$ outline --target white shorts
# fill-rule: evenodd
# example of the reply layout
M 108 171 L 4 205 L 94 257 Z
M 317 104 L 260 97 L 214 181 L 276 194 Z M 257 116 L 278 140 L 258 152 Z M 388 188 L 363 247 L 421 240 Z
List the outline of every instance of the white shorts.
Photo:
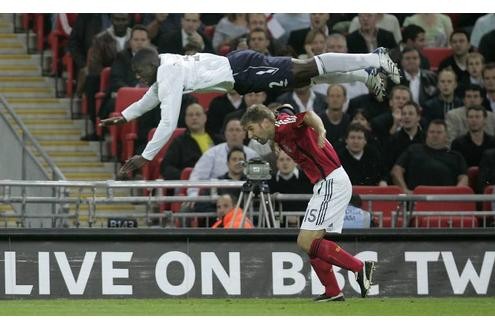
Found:
M 313 195 L 308 204 L 302 224 L 300 228 L 306 230 L 324 230 L 331 232 L 341 233 L 346 209 L 352 195 L 352 185 L 346 172 L 343 167 L 339 167 L 328 175 L 325 179 L 317 182 L 314 186 L 313 191 Z

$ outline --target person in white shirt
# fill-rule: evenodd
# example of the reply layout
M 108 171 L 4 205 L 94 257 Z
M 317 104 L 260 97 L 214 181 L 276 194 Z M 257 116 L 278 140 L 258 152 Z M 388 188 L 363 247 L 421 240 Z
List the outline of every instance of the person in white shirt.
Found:
M 398 67 L 390 58 L 386 49 L 380 48 L 370 54 L 343 54 L 325 53 L 306 60 L 293 59 L 289 57 L 268 57 L 255 51 L 247 50 L 232 51 L 226 57 L 205 53 L 186 56 L 171 54 L 159 54 L 153 48 L 144 48 L 137 52 L 132 61 L 132 67 L 139 80 L 151 86 L 142 98 L 125 109 L 120 117 L 102 120 L 101 127 L 116 124 L 122 124 L 135 119 L 160 104 L 161 118 L 154 135 L 141 155 L 134 156 L 126 162 L 119 172 L 118 176 L 123 176 L 151 161 L 168 140 L 176 127 L 183 93 L 200 92 L 227 92 L 234 89 L 240 94 L 269 90 L 283 90 L 307 85 L 311 83 L 325 83 L 330 76 L 334 82 L 336 74 L 348 80 L 350 74 L 355 79 L 365 82 L 377 95 L 383 96 L 385 89 L 383 73 L 387 74 L 395 83 L 399 83 L 400 75 Z M 371 67 L 375 69 L 364 71 Z
M 201 180 L 208 180 L 214 178 L 218 178 L 228 172 L 227 161 L 227 156 L 230 150 L 234 147 L 242 147 L 248 161 L 249 160 L 260 156 L 258 153 L 252 149 L 246 146 L 243 146 L 243 142 L 246 136 L 246 133 L 241 126 L 239 118 L 233 118 L 226 122 L 224 135 L 226 142 L 216 145 L 204 152 L 196 163 L 188 180 L 194 181 Z M 189 188 L 187 192 L 188 196 L 198 196 L 199 188 Z
M 487 33 L 495 29 L 495 14 L 489 13 L 485 15 L 478 18 L 475 24 L 471 33 L 470 42 L 472 46 L 478 49 L 481 38 Z

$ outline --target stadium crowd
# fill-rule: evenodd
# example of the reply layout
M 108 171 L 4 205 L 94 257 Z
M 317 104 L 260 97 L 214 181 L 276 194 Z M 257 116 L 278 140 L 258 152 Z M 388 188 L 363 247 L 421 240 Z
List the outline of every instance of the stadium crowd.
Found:
M 198 51 L 224 55 L 236 49 L 250 49 L 272 56 L 291 56 L 295 58 L 309 58 L 325 52 L 368 53 L 379 47 L 388 48 L 401 69 L 400 85 L 389 83 L 388 96 L 382 103 L 375 99 L 362 82 L 312 85 L 283 93 L 267 92 L 252 93 L 241 96 L 234 91 L 203 101 L 198 94 L 184 94 L 178 128 L 185 128 L 185 133 L 170 141 L 169 149 L 159 159 L 160 176 L 164 179 L 246 179 L 242 172 L 236 172 L 230 162 L 262 157 L 270 163 L 274 173 L 270 184 L 272 192 L 311 193 L 311 186 L 304 175 L 285 153 L 274 155 L 269 147 L 247 139 L 238 121 L 247 108 L 254 104 L 291 104 L 295 112 L 313 111 L 319 115 L 325 125 L 328 140 L 333 144 L 353 185 L 374 186 L 396 185 L 409 194 L 419 185 L 454 186 L 470 186 L 476 193 L 483 193 L 486 186 L 495 183 L 495 14 L 248 14 L 67 14 L 45 15 L 50 41 L 54 33 L 67 40 L 57 50 L 57 59 L 69 55 L 74 64 L 75 98 L 84 98 L 88 114 L 94 128 L 84 139 L 97 140 L 104 138 L 105 131 L 97 133 L 97 121 L 109 117 L 114 110 L 118 90 L 123 87 L 143 87 L 132 72 L 130 59 L 140 48 L 153 46 L 161 53 L 192 55 Z M 158 124 L 160 113 L 158 108 L 138 119 L 138 135 L 134 149 L 139 153 L 147 143 L 149 132 Z M 99 90 L 105 66 L 110 68 L 107 90 Z M 65 66 L 59 60 L 51 73 L 60 75 Z M 96 99 L 97 91 L 105 91 L 100 103 Z M 186 194 L 197 195 L 199 191 L 190 189 Z M 184 207 L 195 206 L 188 202 Z

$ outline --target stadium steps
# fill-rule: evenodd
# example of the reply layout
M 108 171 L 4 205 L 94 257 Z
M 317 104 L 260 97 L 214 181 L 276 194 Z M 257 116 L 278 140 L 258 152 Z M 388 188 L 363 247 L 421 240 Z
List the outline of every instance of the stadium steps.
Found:
M 26 48 L 26 32 L 13 34 L 12 14 L 0 14 L 0 93 L 4 96 L 28 129 L 63 173 L 68 180 L 98 180 L 102 181 L 114 179 L 114 163 L 100 163 L 99 142 L 80 141 L 80 137 L 85 133 L 84 120 L 72 120 L 70 112 L 70 99 L 55 98 L 54 84 L 51 78 L 41 76 L 40 54 L 28 54 Z M 98 205 L 98 210 L 108 214 L 117 213 L 143 213 L 145 208 L 141 205 L 123 204 L 108 206 Z M 122 196 L 128 196 L 132 194 L 129 189 L 114 192 Z M 30 32 L 30 46 L 34 46 L 35 34 Z M 29 147 L 35 156 L 40 156 L 34 148 Z M 98 192 L 97 196 L 104 196 L 104 192 Z M 71 195 L 76 195 L 75 191 L 69 191 Z M 85 190 L 89 196 L 90 191 Z M 86 221 L 82 218 L 81 222 Z
M 0 203 L 0 212 L 2 215 L 0 218 L 0 228 L 8 228 L 17 227 L 17 218 L 8 215 L 15 215 L 15 212 L 10 204 L 8 204 Z

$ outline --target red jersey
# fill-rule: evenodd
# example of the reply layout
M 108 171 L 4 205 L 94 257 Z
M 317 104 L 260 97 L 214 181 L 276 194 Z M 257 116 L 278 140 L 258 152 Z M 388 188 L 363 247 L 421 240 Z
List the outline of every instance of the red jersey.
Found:
M 313 184 L 326 177 L 333 171 L 341 166 L 340 160 L 331 143 L 326 140 L 324 147 L 320 148 L 318 145 L 318 138 L 317 134 L 314 130 L 303 123 L 305 112 L 294 115 L 289 115 L 285 113 L 280 114 L 276 117 L 275 126 L 275 135 L 274 140 L 302 169 Z

